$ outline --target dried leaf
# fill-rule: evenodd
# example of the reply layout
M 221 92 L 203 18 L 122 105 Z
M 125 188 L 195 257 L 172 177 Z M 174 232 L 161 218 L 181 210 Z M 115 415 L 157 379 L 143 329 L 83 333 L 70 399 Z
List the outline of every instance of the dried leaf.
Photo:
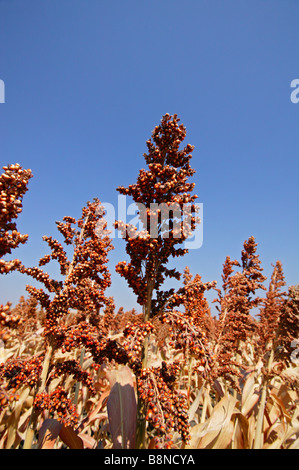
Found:
M 84 448 L 83 441 L 75 431 L 69 426 L 65 427 L 63 425 L 59 433 L 59 435 L 60 439 L 71 449 L 82 449 Z
M 263 449 L 278 449 L 280 448 L 283 441 L 283 439 L 281 438 L 277 438 L 276 440 L 269 444 L 267 443 L 264 444 Z
M 237 399 L 229 395 L 225 395 L 215 407 L 209 419 L 205 423 L 201 423 L 195 426 L 191 430 L 191 441 L 187 447 L 187 449 L 196 448 L 219 448 L 223 449 L 228 447 L 233 435 L 234 427 L 231 419 Z
M 247 416 L 254 407 L 256 403 L 257 403 L 259 399 L 259 395 L 257 394 L 255 390 L 256 384 L 256 379 L 255 372 L 251 372 L 248 376 L 246 381 L 245 382 L 242 394 L 241 407 L 241 411 L 244 416 Z
M 242 401 L 241 399 L 242 407 L 246 401 L 250 395 L 251 396 L 254 392 L 254 388 L 256 383 L 255 376 L 255 372 L 251 372 L 248 376 L 245 382 L 242 393 Z
M 248 397 L 241 409 L 241 411 L 244 416 L 248 416 L 258 402 L 260 398 L 259 394 L 255 393 L 251 394 L 253 395 L 248 396 Z
M 18 439 L 17 432 L 18 427 L 19 423 L 19 420 L 23 405 L 30 393 L 30 387 L 25 387 L 22 391 L 20 395 L 20 397 L 13 410 L 8 420 L 7 424 L 8 430 L 8 434 L 5 446 L 7 450 L 8 449 L 15 447 L 16 443 L 16 439 Z
M 86 433 L 82 433 L 84 432 L 81 433 L 77 435 L 82 439 L 84 446 L 84 448 L 93 449 L 95 449 L 97 446 L 97 442 L 93 437 Z
M 247 418 L 242 413 L 238 412 L 232 415 L 232 418 L 235 418 L 235 433 L 234 438 L 235 444 L 235 448 L 243 449 L 244 448 L 245 449 L 249 448 L 249 422 Z
M 289 423 L 291 421 L 291 417 L 286 408 L 283 402 L 276 394 L 271 391 L 270 394 L 271 397 L 275 403 L 276 403 L 280 410 L 282 414 L 286 419 Z
M 299 426 L 295 427 L 292 427 L 287 430 L 284 437 L 284 442 L 288 441 L 295 433 L 297 439 L 299 436 Z
M 232 421 L 228 421 L 226 425 L 222 427 L 220 431 L 213 431 L 206 434 L 201 440 L 198 448 L 205 449 L 227 449 L 232 439 L 233 434 L 234 430 L 234 425 Z
M 113 445 L 115 449 L 125 448 L 126 449 L 131 449 L 135 447 L 136 427 L 136 420 L 137 406 L 132 371 L 126 366 L 122 368 L 107 372 L 107 376 L 110 382 L 111 389 L 107 403 L 108 416 L 111 435 L 112 435 Z
M 62 427 L 62 423 L 55 419 L 46 419 L 42 424 L 42 425 L 39 432 L 38 441 L 38 449 L 53 449 L 53 448 L 58 437 Z
M 220 382 L 216 379 L 215 378 L 213 386 L 215 390 L 221 398 L 225 395 L 224 394 L 223 388 Z
M 188 411 L 189 419 L 189 423 L 193 420 L 198 409 L 202 395 L 203 387 L 201 387 L 195 399 L 191 405 Z
M 299 449 L 299 438 L 297 438 L 291 445 L 286 448 L 290 449 Z
M 105 401 L 109 396 L 110 392 L 110 386 L 109 389 L 103 392 L 95 408 L 80 424 L 79 428 L 81 432 L 88 426 L 97 419 L 106 419 L 107 417 L 107 413 L 99 413 L 99 410 L 102 408 Z

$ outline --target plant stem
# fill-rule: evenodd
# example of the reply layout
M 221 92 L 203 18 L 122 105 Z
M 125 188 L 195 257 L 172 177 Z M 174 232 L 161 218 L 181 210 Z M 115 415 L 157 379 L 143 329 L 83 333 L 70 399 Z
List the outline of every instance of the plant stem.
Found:
M 239 352 L 240 350 L 241 342 L 239 338 L 237 344 L 236 361 L 237 363 L 241 363 L 241 356 Z M 237 398 L 237 391 L 235 388 L 233 392 L 233 397 L 236 398 Z
M 206 390 L 205 391 L 203 404 L 201 416 L 200 422 L 203 423 L 205 422 L 207 409 L 208 405 L 208 401 L 210 392 L 210 384 L 207 384 Z
M 261 449 L 263 446 L 263 428 L 264 412 L 266 403 L 267 391 L 269 383 L 269 378 L 265 376 L 264 382 L 262 388 L 260 403 L 258 412 L 256 428 L 253 449 Z M 269 373 L 271 370 L 274 357 L 274 348 L 272 347 L 267 363 L 267 369 Z
M 77 380 L 75 389 L 74 402 L 75 406 L 77 406 L 78 402 L 79 392 L 80 386 L 80 382 L 78 381 Z M 80 366 L 82 367 L 85 354 L 85 347 L 83 347 L 81 351 L 80 358 Z
M 31 449 L 34 436 L 36 430 L 39 413 L 35 410 L 34 406 L 33 406 L 28 427 L 26 433 L 25 441 L 24 442 L 23 449 Z M 46 382 L 50 363 L 53 351 L 53 346 L 49 343 L 45 356 L 42 371 L 39 384 L 35 395 L 39 393 L 43 392 Z
M 137 389 L 138 400 L 137 415 L 136 443 L 136 447 L 139 449 L 145 449 L 146 433 L 146 421 L 145 417 L 146 413 L 146 403 L 140 397 Z M 146 303 L 144 307 L 143 314 L 143 319 L 144 323 L 149 321 L 151 310 L 152 297 L 153 289 L 153 281 L 149 281 L 147 289 L 147 298 Z M 143 369 L 147 368 L 148 360 L 148 352 L 149 338 L 150 337 L 146 336 L 143 343 L 142 352 L 142 367 Z
M 192 357 L 188 355 L 189 356 L 188 367 L 188 378 L 187 395 L 187 405 L 189 409 L 190 404 L 190 400 L 191 384 L 192 366 Z

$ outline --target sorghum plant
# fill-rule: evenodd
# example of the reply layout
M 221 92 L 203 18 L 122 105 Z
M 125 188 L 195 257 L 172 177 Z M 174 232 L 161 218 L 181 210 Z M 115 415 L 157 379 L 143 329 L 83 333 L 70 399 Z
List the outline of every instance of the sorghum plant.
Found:
M 23 319 L 20 314 L 16 313 L 14 313 L 11 309 L 11 304 L 9 301 L 5 306 L 1 305 L 0 306 L 0 339 L 5 342 L 11 337 L 11 330 L 13 329 L 17 329 L 23 321 Z
M 255 294 L 258 289 L 266 290 L 263 284 L 266 278 L 262 273 L 259 257 L 256 252 L 257 246 L 254 237 L 250 237 L 244 244 L 241 256 L 241 264 L 236 260 L 232 260 L 227 256 L 223 268 L 222 281 L 223 279 L 222 292 L 218 289 L 219 316 L 217 337 L 216 342 L 214 364 L 218 375 L 226 379 L 234 388 L 239 389 L 237 378 L 241 376 L 239 369 L 242 364 L 242 356 L 248 340 L 252 335 L 256 327 L 254 319 L 250 311 L 261 303 L 261 298 Z M 234 272 L 234 266 L 241 268 L 240 271 Z
M 267 355 L 269 357 L 271 350 L 273 356 L 278 338 L 277 333 L 283 306 L 285 301 L 286 293 L 281 291 L 281 289 L 285 284 L 284 275 L 281 262 L 278 260 L 273 268 L 269 288 L 266 294 L 266 298 L 262 300 L 262 303 L 259 314 L 260 321 L 258 323 L 258 332 L 259 340 L 256 346 L 257 351 L 264 361 Z
M 44 266 L 52 260 L 57 260 L 60 266 L 60 270 L 63 280 L 54 280 L 39 267 L 28 268 L 19 263 L 18 270 L 42 283 L 44 287 L 39 289 L 29 285 L 26 288 L 30 295 L 37 300 L 45 311 L 44 329 L 45 353 L 40 357 L 27 360 L 16 359 L 8 362 L 1 369 L 1 376 L 6 382 L 6 388 L 17 388 L 25 383 L 36 388 L 32 418 L 24 447 L 30 447 L 35 429 L 38 413 L 43 409 L 47 409 L 51 412 L 57 411 L 58 418 L 67 424 L 75 424 L 77 417 L 73 405 L 65 390 L 60 388 L 49 395 L 45 390 L 46 385 L 51 381 L 56 374 L 70 374 L 85 383 L 90 381 L 76 360 L 59 365 L 53 361 L 53 356 L 58 349 L 65 351 L 84 346 L 94 349 L 95 359 L 103 353 L 98 330 L 89 320 L 100 314 L 99 310 L 106 303 L 105 291 L 110 284 L 110 274 L 107 267 L 107 254 L 112 248 L 111 240 L 105 232 L 101 231 L 102 237 L 97 231 L 97 222 L 102 219 L 104 213 L 97 198 L 92 203 L 88 202 L 82 210 L 82 217 L 77 221 L 71 217 L 64 217 L 63 222 L 57 222 L 59 232 L 63 235 L 65 244 L 73 246 L 73 255 L 70 261 L 61 243 L 51 237 L 43 237 L 51 249 L 51 254 L 40 259 L 39 266 Z M 84 316 L 84 320 L 76 324 L 68 324 L 68 320 L 73 310 Z M 55 404 L 57 400 L 62 403 L 59 411 Z
M 136 184 L 117 188 L 121 194 L 132 196 L 139 208 L 142 230 L 117 220 L 116 225 L 124 234 L 130 262 L 120 262 L 116 268 L 136 294 L 142 312 L 118 310 L 116 315 L 114 298 L 105 296 L 111 281 L 106 259 L 112 246 L 106 227 L 103 208 L 97 198 L 83 208 L 81 218 L 66 217 L 56 224 L 64 242 L 44 236 L 51 252 L 41 258 L 38 266 L 27 268 L 19 260 L 5 261 L 1 258 L 26 240 L 27 236 L 19 235 L 13 222 L 20 210 L 20 204 L 31 172 L 25 173 L 18 164 L 4 167 L 6 177 L 1 175 L 0 273 L 7 273 L 15 269 L 41 283 L 41 288 L 27 286 L 29 299 L 22 298 L 13 310 L 10 303 L 0 307 L 0 355 L 0 448 L 30 447 L 35 434 L 38 447 L 60 448 L 64 444 L 72 448 L 140 448 L 299 448 L 298 371 L 295 365 L 294 344 L 298 337 L 299 303 L 298 286 L 291 286 L 287 293 L 281 290 L 285 283 L 281 262 L 275 264 L 265 299 L 259 297 L 259 289 L 265 289 L 255 238 L 250 237 L 244 244 L 240 262 L 227 257 L 223 266 L 222 289 L 217 289 L 219 318 L 212 318 L 205 293 L 216 286 L 215 282 L 203 283 L 199 273 L 193 277 L 187 266 L 180 289 L 163 290 L 166 278 L 181 279 L 181 273 L 168 267 L 168 260 L 187 253 L 182 244 L 195 228 L 197 220 L 193 185 L 187 180 L 194 172 L 190 165 L 192 145 L 178 150 L 187 133 L 176 116 L 166 114 L 153 132 L 145 159 L 149 169 L 140 171 Z M 60 279 L 52 279 L 43 267 L 55 259 L 60 266 Z M 178 210 L 190 203 L 192 217 L 183 220 Z M 253 316 L 258 307 L 259 315 Z
M 177 257 L 186 254 L 187 250 L 176 246 L 182 244 L 195 227 L 196 218 L 193 214 L 189 221 L 189 227 L 182 220 L 176 223 L 176 214 L 171 213 L 176 208 L 183 211 L 183 204 L 190 204 L 190 211 L 195 214 L 196 210 L 194 203 L 197 196 L 191 194 L 195 184 L 186 182 L 195 172 L 190 166 L 191 153 L 194 147 L 189 144 L 183 149 L 178 150 L 186 135 L 186 130 L 177 117 L 167 114 L 162 118 L 160 126 L 156 126 L 152 134 L 152 139 L 147 141 L 148 153 L 143 155 L 149 170 L 141 169 L 136 183 L 126 188 L 122 186 L 117 188 L 121 194 L 131 196 L 136 204 L 141 203 L 145 210 L 140 215 L 144 227 L 143 231 L 138 232 L 136 227 L 118 221 L 116 225 L 123 233 L 126 240 L 126 250 L 130 257 L 130 263 L 119 262 L 116 268 L 120 275 L 124 277 L 137 296 L 138 303 L 144 307 L 144 320 L 147 321 L 160 311 L 165 301 L 174 291 L 160 293 L 160 288 L 167 277 L 180 279 L 180 273 L 175 269 L 167 269 L 168 257 Z M 171 209 L 165 216 L 162 209 Z M 151 233 L 151 227 L 155 233 Z
M 2 259 L 5 255 L 9 254 L 21 244 L 25 244 L 28 238 L 28 234 L 21 234 L 17 229 L 16 219 L 22 211 L 22 202 L 24 194 L 27 192 L 29 179 L 33 176 L 31 170 L 25 170 L 18 163 L 2 167 L 4 171 L 0 176 L 0 274 L 6 274 L 16 269 L 20 264 L 20 260 L 16 259 L 8 261 Z M 3 340 L 8 339 L 10 335 L 9 330 L 12 327 L 16 327 L 21 322 L 21 318 L 17 314 L 12 314 L 10 308 L 12 304 L 8 303 L 5 306 L 0 304 L 0 322 L 2 329 L 0 333 Z
M 179 415 L 183 398 L 175 399 L 168 395 L 163 399 L 155 390 L 167 388 L 166 380 L 158 369 L 148 368 L 148 344 L 151 325 L 150 321 L 165 309 L 166 305 L 174 301 L 174 289 L 160 290 L 166 278 L 180 279 L 181 274 L 175 268 L 170 270 L 167 266 L 170 257 L 183 256 L 188 251 L 180 246 L 194 230 L 198 221 L 194 202 L 197 196 L 191 194 L 195 185 L 187 181 L 195 172 L 190 165 L 191 153 L 194 147 L 189 144 L 179 151 L 179 147 L 186 137 L 186 129 L 179 121 L 177 115 L 166 114 L 152 132 L 152 138 L 146 142 L 149 151 L 143 155 L 148 168 L 140 170 L 136 184 L 130 185 L 126 188 L 122 186 L 117 188 L 121 194 L 131 196 L 139 208 L 143 230 L 138 232 L 137 227 L 117 221 L 116 225 L 126 240 L 126 249 L 130 259 L 129 264 L 125 261 L 118 263 L 116 269 L 126 280 L 137 296 L 137 301 L 143 308 L 143 333 L 140 338 L 142 369 L 138 376 L 139 404 L 138 446 L 145 447 L 145 420 L 149 421 L 158 431 L 158 439 L 157 446 L 161 445 L 161 438 L 166 446 L 171 440 L 169 425 L 159 427 L 159 422 L 166 423 L 165 415 L 169 414 L 169 403 Z M 187 438 L 186 415 L 180 418 L 185 425 L 180 428 L 183 440 Z M 188 337 L 196 336 L 195 325 L 188 328 L 186 324 L 184 328 Z M 182 216 L 184 205 L 189 205 L 190 210 L 188 220 Z M 177 316 L 173 315 L 169 322 L 182 325 Z M 160 409 L 160 416 L 147 410 Z M 152 419 L 153 415 L 157 420 L 156 426 Z M 152 386 L 156 382 L 161 385 Z M 168 367 L 165 362 L 164 369 Z
M 0 258 L 7 254 L 11 254 L 11 250 L 17 248 L 20 244 L 24 244 L 28 238 L 28 234 L 22 235 L 17 229 L 15 220 L 22 210 L 22 199 L 27 190 L 28 181 L 32 176 L 31 170 L 25 170 L 18 164 L 3 166 L 4 172 L 0 176 Z M 6 273 L 12 270 L 19 262 L 17 259 L 12 262 L 5 262 L 4 260 L 0 260 L 0 273 Z
M 287 297 L 283 304 L 279 322 L 278 327 L 277 338 L 278 336 L 277 344 L 281 345 L 277 352 L 277 359 L 283 360 L 286 364 L 290 364 L 292 360 L 292 355 L 294 351 L 294 346 L 292 343 L 296 341 L 298 344 L 299 332 L 299 285 L 289 286 Z
M 21 318 L 16 328 L 15 333 L 21 341 L 27 334 L 34 333 L 41 328 L 42 328 L 45 314 L 42 308 L 39 307 L 37 299 L 30 295 L 26 298 L 22 295 L 14 308 L 12 308 L 11 313 L 18 318 Z
M 73 245 L 73 255 L 71 260 L 68 259 L 67 254 L 62 245 L 57 240 L 47 236 L 43 237 L 51 249 L 51 254 L 40 259 L 39 266 L 44 266 L 52 260 L 57 260 L 60 266 L 60 271 L 64 279 L 59 281 L 53 279 L 39 267 L 28 268 L 20 265 L 19 271 L 32 277 L 43 284 L 46 290 L 27 286 L 28 292 L 38 300 L 46 312 L 46 325 L 45 336 L 49 338 L 53 335 L 60 336 L 61 319 L 66 318 L 72 309 L 85 314 L 85 320 L 95 313 L 97 314 L 106 301 L 105 290 L 110 286 L 110 274 L 107 267 L 107 254 L 113 248 L 108 235 L 101 237 L 96 233 L 97 222 L 102 219 L 99 200 L 95 199 L 92 203 L 88 202 L 82 210 L 82 217 L 77 221 L 71 217 L 64 217 L 63 222 L 57 222 L 58 231 L 63 235 L 65 245 Z
M 280 376 L 285 367 L 291 364 L 292 350 L 292 341 L 297 340 L 299 331 L 299 295 L 296 296 L 296 288 L 292 287 L 289 288 L 289 297 L 286 298 L 287 293 L 280 290 L 285 284 L 284 276 L 281 262 L 277 261 L 274 267 L 266 297 L 264 300 L 264 305 L 260 310 L 260 321 L 258 325 L 259 340 L 255 346 L 263 362 L 263 366 L 261 370 L 261 395 L 258 410 L 256 429 L 254 443 L 254 448 L 262 448 L 264 443 L 263 423 L 265 410 L 272 380 L 276 376 Z M 291 378 L 287 379 L 291 387 L 298 387 L 298 380 Z
M 216 283 L 215 281 L 208 283 L 203 283 L 200 275 L 196 274 L 193 279 L 188 267 L 186 267 L 184 273 L 184 279 L 183 283 L 184 287 L 182 290 L 183 294 L 183 303 L 185 315 L 192 318 L 195 325 L 197 325 L 204 333 L 211 343 L 214 339 L 215 329 L 215 325 L 208 302 L 205 296 L 205 291 L 216 287 Z

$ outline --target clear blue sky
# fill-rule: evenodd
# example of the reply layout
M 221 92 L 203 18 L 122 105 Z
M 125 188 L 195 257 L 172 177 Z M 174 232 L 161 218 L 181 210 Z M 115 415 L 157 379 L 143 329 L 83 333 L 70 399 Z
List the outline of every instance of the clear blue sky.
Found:
M 0 0 L 0 78 L 5 82 L 5 103 L 0 104 L 0 165 L 18 162 L 33 172 L 18 221 L 19 231 L 29 234 L 28 244 L 12 253 L 28 266 L 36 265 L 40 257 L 49 252 L 47 244 L 41 240 L 44 234 L 60 238 L 54 222 L 66 215 L 80 216 L 82 205 L 95 198 L 117 205 L 117 186 L 134 183 L 140 168 L 144 167 L 145 142 L 164 113 L 177 114 L 187 129 L 186 142 L 195 146 L 192 163 L 197 172 L 193 179 L 196 184 L 195 191 L 203 205 L 203 245 L 180 260 L 179 267 L 189 266 L 193 274 L 199 273 L 204 281 L 221 280 L 222 265 L 227 255 L 239 259 L 244 240 L 255 235 L 265 275 L 270 277 L 273 263 L 278 259 L 282 262 L 288 286 L 299 282 L 298 258 L 299 220 L 298 205 L 299 105 L 291 102 L 291 80 L 299 78 L 299 2 L 295 0 L 150 0 L 106 0 Z M 114 269 L 117 262 L 126 258 L 124 240 L 115 239 L 115 251 L 110 253 L 109 265 L 112 275 L 112 286 L 108 292 L 115 297 L 117 307 L 131 308 L 136 306 L 135 297 Z M 17 301 L 31 279 L 16 273 L 1 277 L 0 303 Z M 59 270 L 55 267 L 48 272 L 54 275 Z

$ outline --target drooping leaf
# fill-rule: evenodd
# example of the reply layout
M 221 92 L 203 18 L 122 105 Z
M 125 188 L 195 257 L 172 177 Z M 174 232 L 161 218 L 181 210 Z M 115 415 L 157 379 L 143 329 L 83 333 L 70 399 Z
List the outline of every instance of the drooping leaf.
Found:
M 249 448 L 249 422 L 247 418 L 240 412 L 236 412 L 231 416 L 233 417 L 235 421 L 234 440 L 234 448 L 241 449 L 245 449 Z
M 42 425 L 39 432 L 38 441 L 38 446 L 37 444 L 38 449 L 53 449 L 60 432 L 63 425 L 58 420 L 54 419 L 46 419 L 42 424 Z
M 200 390 L 199 390 L 197 395 L 195 399 L 191 405 L 188 411 L 189 421 L 190 423 L 194 418 L 199 406 L 202 394 L 203 388 L 202 386 Z
M 38 444 L 38 449 L 53 449 L 56 441 L 58 437 L 66 444 L 68 448 L 73 449 L 83 449 L 84 447 L 82 438 L 69 426 L 65 426 L 60 422 L 56 419 L 46 419 L 43 423 L 39 431 Z
M 60 439 L 71 449 L 82 449 L 84 448 L 83 441 L 79 435 L 74 431 L 72 427 L 68 426 L 62 426 L 61 431 L 60 429 L 59 435 Z
M 215 407 L 209 419 L 202 423 L 194 426 L 191 430 L 191 441 L 186 448 L 217 448 L 222 449 L 227 448 L 232 438 L 234 427 L 231 419 L 237 399 L 229 395 L 225 395 Z
M 136 420 L 137 406 L 132 371 L 126 366 L 122 368 L 107 372 L 107 376 L 110 382 L 111 389 L 107 403 L 108 416 L 110 431 L 112 436 L 113 446 L 116 449 L 131 449 L 135 447 L 136 427 Z
M 7 450 L 14 447 L 14 446 L 19 444 L 18 433 L 18 429 L 21 412 L 25 402 L 29 396 L 30 392 L 30 387 L 25 387 L 22 391 L 18 400 L 7 422 L 8 433 L 6 443 L 5 445 Z
M 86 433 L 83 432 L 78 435 L 82 440 L 84 445 L 84 448 L 91 449 L 95 449 L 97 446 L 97 442 L 93 437 Z

